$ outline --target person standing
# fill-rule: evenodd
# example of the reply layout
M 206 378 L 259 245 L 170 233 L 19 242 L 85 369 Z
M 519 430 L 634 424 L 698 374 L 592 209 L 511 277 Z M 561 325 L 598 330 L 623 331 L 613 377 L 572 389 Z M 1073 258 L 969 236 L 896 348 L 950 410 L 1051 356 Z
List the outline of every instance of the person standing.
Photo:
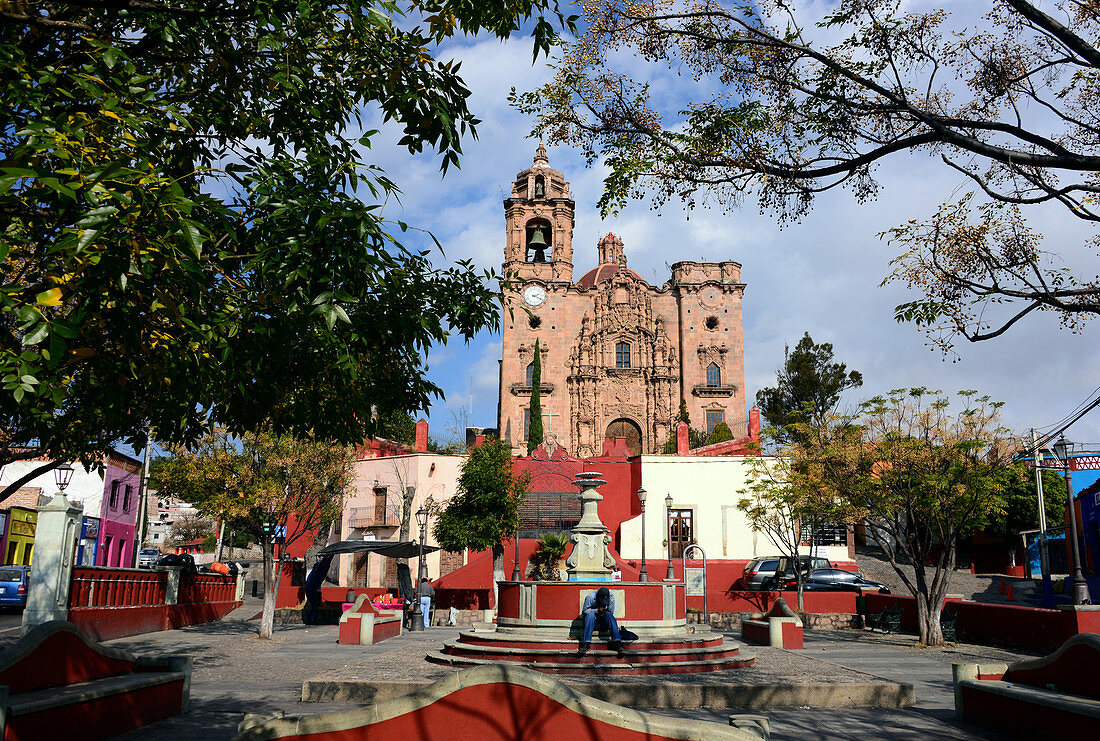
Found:
M 582 656 L 589 651 L 593 632 L 598 622 L 602 626 L 606 626 L 611 638 L 609 648 L 617 653 L 621 657 L 625 655 L 620 632 L 617 621 L 614 615 L 614 598 L 607 587 L 602 587 L 597 590 L 588 594 L 582 606 L 583 632 L 578 652 Z
M 422 615 L 424 624 L 427 628 L 430 624 L 429 612 L 431 603 L 435 596 L 435 591 L 428 579 L 424 577 L 418 587 L 417 591 L 420 601 Z

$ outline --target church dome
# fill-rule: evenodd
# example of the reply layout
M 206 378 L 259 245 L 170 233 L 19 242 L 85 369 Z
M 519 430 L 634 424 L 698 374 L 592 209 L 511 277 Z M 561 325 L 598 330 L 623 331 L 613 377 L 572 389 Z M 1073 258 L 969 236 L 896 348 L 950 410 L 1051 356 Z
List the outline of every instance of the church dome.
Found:
M 609 280 L 621 269 L 635 278 L 644 282 L 640 275 L 631 269 L 617 264 L 602 264 L 590 270 L 586 273 L 577 281 L 576 285 L 584 289 Z
M 600 264 L 583 275 L 576 284 L 579 288 L 586 288 L 609 280 L 621 270 L 644 283 L 644 279 L 634 271 L 626 267 L 626 261 L 623 249 L 623 240 L 610 232 L 599 241 L 599 254 Z

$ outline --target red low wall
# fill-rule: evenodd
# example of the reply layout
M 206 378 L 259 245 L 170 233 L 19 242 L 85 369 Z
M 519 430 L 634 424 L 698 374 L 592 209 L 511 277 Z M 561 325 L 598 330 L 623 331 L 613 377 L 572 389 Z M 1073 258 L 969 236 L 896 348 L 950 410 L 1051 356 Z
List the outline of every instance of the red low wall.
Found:
M 797 592 L 727 591 L 707 591 L 707 608 L 709 612 L 729 612 L 744 613 L 767 612 L 778 598 L 782 597 L 792 609 L 797 609 Z M 815 614 L 857 614 L 856 604 L 857 594 L 850 592 L 804 592 L 804 612 Z M 688 607 L 695 610 L 703 610 L 703 599 L 700 595 L 687 598 Z
M 161 571 L 97 567 L 74 567 L 69 600 L 69 620 L 95 640 L 105 640 L 183 627 L 218 620 L 243 603 L 235 600 L 236 578 L 215 574 L 181 574 L 176 605 L 167 605 L 168 572 Z
M 1100 633 L 1100 611 L 1053 610 L 1020 606 L 982 603 L 959 600 L 945 600 L 944 613 L 956 616 L 956 634 L 960 641 L 982 644 L 1008 645 L 1020 648 L 1043 651 L 1054 650 L 1071 637 L 1082 632 Z M 903 595 L 884 595 L 875 593 L 866 595 L 867 612 L 873 614 L 897 604 L 902 610 L 902 630 L 917 632 L 916 602 L 914 597 Z

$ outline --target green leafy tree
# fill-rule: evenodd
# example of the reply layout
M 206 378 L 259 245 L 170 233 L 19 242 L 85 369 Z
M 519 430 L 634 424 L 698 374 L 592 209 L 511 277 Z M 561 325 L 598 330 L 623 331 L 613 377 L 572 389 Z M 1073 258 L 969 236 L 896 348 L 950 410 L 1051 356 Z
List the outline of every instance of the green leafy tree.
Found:
M 1051 310 L 1072 327 L 1100 312 L 1100 288 L 1087 261 L 1094 258 L 1100 122 L 1100 90 L 1095 83 L 1100 66 L 1100 10 L 1095 2 L 1007 0 L 922 7 L 896 0 L 841 0 L 826 4 L 763 0 L 718 0 L 696 4 L 597 0 L 585 3 L 584 33 L 562 52 L 555 80 L 536 92 L 518 97 L 521 108 L 542 114 L 538 130 L 551 141 L 572 143 L 609 170 L 600 204 L 605 213 L 622 207 L 630 199 L 651 193 L 658 204 L 672 198 L 737 207 L 750 195 L 784 219 L 802 217 L 820 192 L 847 186 L 860 203 L 877 196 L 876 164 L 926 151 L 972 186 L 974 198 L 952 194 L 940 212 L 926 221 L 914 220 L 891 234 L 904 248 L 891 277 L 924 293 L 924 298 L 896 307 L 898 321 L 915 321 L 946 346 L 957 335 L 975 341 L 996 337 L 1033 311 Z M 1057 260 L 1071 246 L 1060 243 L 1054 253 L 1041 249 L 1041 233 L 1026 224 L 1025 211 L 1060 205 L 1092 235 L 1080 242 L 1081 260 Z M 681 75 L 688 100 L 672 109 L 646 85 L 653 67 L 669 67 Z
M 1003 488 L 1003 472 L 1011 463 L 999 414 L 1000 405 L 970 391 L 958 393 L 966 407 L 952 415 L 948 399 L 925 388 L 899 389 L 863 403 L 857 420 L 831 418 L 815 423 L 798 423 L 798 443 L 790 448 L 798 475 L 834 493 L 845 509 L 860 516 L 916 602 L 920 641 L 927 646 L 943 644 L 940 616 L 956 560 L 958 538 L 985 523 L 998 509 Z M 913 568 L 912 576 L 902 566 Z
M 476 135 L 477 121 L 457 64 L 434 58 L 438 45 L 457 34 L 492 34 L 502 39 L 530 28 L 536 54 L 549 48 L 554 26 L 571 26 L 552 0 L 471 3 L 464 0 L 258 0 L 135 2 L 38 2 L 0 3 L 0 259 L 4 265 L 0 290 L 0 466 L 33 442 L 36 455 L 93 462 L 117 439 L 142 448 L 150 425 L 165 443 L 193 444 L 212 423 L 238 434 L 261 428 L 355 443 L 376 430 L 371 413 L 425 408 L 442 391 L 425 377 L 424 356 L 431 347 L 499 325 L 495 277 L 466 263 L 434 268 L 426 251 L 397 241 L 409 225 L 385 218 L 383 205 L 398 196 L 398 186 L 364 156 L 378 133 L 361 126 L 362 111 L 377 111 L 402 132 L 398 144 L 412 155 L 435 148 L 444 171 L 459 164 L 462 137 Z
M 780 553 L 799 565 L 801 555 L 815 555 L 815 534 L 823 523 L 849 523 L 858 520 L 858 512 L 826 483 L 813 474 L 814 469 L 805 465 L 801 457 L 806 451 L 783 446 L 777 441 L 772 441 L 779 450 L 777 456 L 749 456 L 751 474 L 744 489 L 739 490 L 738 509 L 742 511 L 753 530 L 764 534 Z M 801 568 L 795 568 L 798 610 L 804 611 L 804 575 Z M 774 430 L 768 429 L 761 432 L 765 438 L 774 434 Z
M 150 484 L 165 494 L 177 496 L 193 504 L 202 516 L 224 520 L 235 533 L 245 533 L 261 545 L 263 554 L 264 602 L 259 631 L 260 638 L 271 638 L 279 575 L 286 547 L 332 523 L 341 514 L 344 494 L 351 482 L 352 453 L 349 448 L 311 439 L 299 439 L 267 432 L 249 433 L 237 438 L 220 429 L 205 436 L 189 449 L 173 449 L 173 455 L 155 473 Z M 273 556 L 276 539 L 283 545 L 279 562 Z
M 530 420 L 527 447 L 528 454 L 532 453 L 544 440 L 541 406 L 541 357 L 539 339 L 536 337 L 532 374 L 532 387 L 530 399 Z
M 530 479 L 528 474 L 516 475 L 512 467 L 511 447 L 493 438 L 480 446 L 471 449 L 460 473 L 457 493 L 438 514 L 432 531 L 440 547 L 447 551 L 480 550 L 490 549 L 493 556 L 494 582 L 504 579 L 503 555 L 505 541 L 514 538 L 519 524 L 519 507 L 527 493 Z
M 706 445 L 733 440 L 734 436 L 728 425 L 724 421 L 717 424 L 705 441 Z
M 845 364 L 833 362 L 833 347 L 831 343 L 816 344 L 807 332 L 792 351 L 785 345 L 784 364 L 777 371 L 777 386 L 759 389 L 755 399 L 765 419 L 775 431 L 775 439 L 790 442 L 792 433 L 791 425 L 804 420 L 819 420 L 832 411 L 846 389 L 862 386 L 862 375 L 857 371 L 848 371 Z
M 1016 546 L 1020 543 L 1020 531 L 1039 528 L 1038 496 L 1034 469 L 1018 463 L 1000 472 L 1001 488 L 997 510 L 991 514 L 989 521 L 981 528 L 989 535 L 1005 539 L 1011 562 L 1015 563 Z M 1049 526 L 1059 526 L 1064 522 L 1067 497 L 1065 479 L 1055 471 L 1041 471 L 1042 478 L 1046 519 Z
M 672 455 L 677 453 L 676 429 L 680 420 L 689 425 L 688 432 L 688 446 L 690 450 L 707 444 L 708 435 L 706 431 L 697 429 L 690 426 L 690 417 L 685 400 L 681 399 L 679 412 L 671 425 L 669 435 L 662 450 L 662 454 Z

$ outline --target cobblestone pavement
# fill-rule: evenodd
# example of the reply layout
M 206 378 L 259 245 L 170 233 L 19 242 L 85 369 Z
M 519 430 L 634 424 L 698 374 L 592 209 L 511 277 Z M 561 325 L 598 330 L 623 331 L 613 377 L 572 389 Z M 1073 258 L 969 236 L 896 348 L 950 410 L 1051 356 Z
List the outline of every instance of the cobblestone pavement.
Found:
M 422 656 L 459 636 L 456 628 L 432 628 L 420 634 L 407 634 L 374 646 L 349 647 L 336 644 L 336 626 L 277 626 L 273 641 L 256 639 L 256 622 L 246 620 L 257 612 L 256 603 L 247 605 L 220 622 L 112 641 L 108 644 L 138 653 L 191 655 L 195 661 L 190 712 L 123 736 L 133 741 L 181 739 L 211 741 L 231 739 L 245 713 L 308 715 L 349 709 L 355 706 L 300 702 L 302 681 L 326 674 L 382 680 L 431 680 L 456 670 L 427 663 Z M 978 729 L 954 722 L 950 693 L 950 664 L 954 661 L 1012 661 L 1022 655 L 1000 649 L 966 645 L 935 649 L 916 649 L 914 637 L 853 631 L 807 632 L 807 649 L 794 651 L 754 646 L 744 648 L 758 657 L 755 667 L 679 678 L 683 681 L 744 682 L 830 682 L 867 681 L 869 675 L 913 683 L 917 689 L 916 709 L 784 709 L 743 712 L 769 716 L 775 739 L 847 739 L 857 737 L 881 739 L 937 739 L 996 738 Z M 654 711 L 666 715 L 704 719 L 725 724 L 729 715 L 740 711 L 695 709 Z M 646 677 L 620 677 L 612 681 L 640 682 L 655 681 Z M 676 677 L 662 677 L 659 681 L 677 681 Z

